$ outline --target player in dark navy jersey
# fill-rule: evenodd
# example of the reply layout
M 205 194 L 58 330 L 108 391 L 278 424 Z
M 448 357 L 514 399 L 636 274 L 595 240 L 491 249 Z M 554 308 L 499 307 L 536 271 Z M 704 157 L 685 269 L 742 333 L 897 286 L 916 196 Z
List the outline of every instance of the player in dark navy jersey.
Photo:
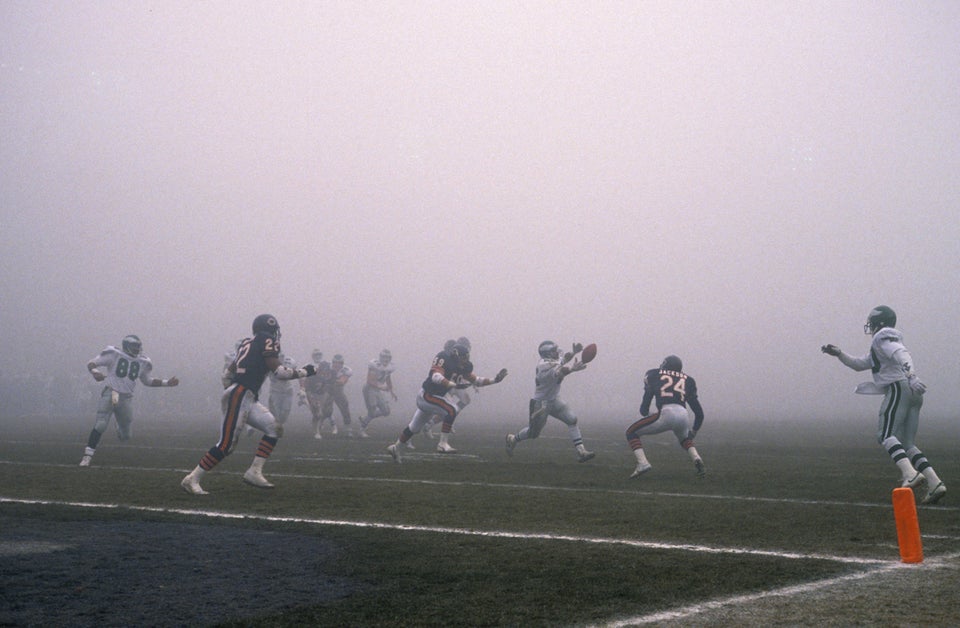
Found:
M 694 438 L 702 425 L 704 416 L 694 378 L 683 372 L 681 359 L 673 354 L 663 360 L 660 367 L 647 371 L 644 380 L 644 393 L 640 409 L 641 418 L 629 426 L 626 431 L 626 438 L 637 459 L 637 465 L 630 477 L 638 477 L 652 468 L 644 453 L 640 436 L 672 431 L 693 462 L 698 476 L 705 476 L 705 466 L 694 444 Z M 658 412 L 649 414 L 651 404 L 655 399 Z M 692 425 L 687 408 L 688 404 L 694 415 Z
M 259 391 L 268 373 L 274 373 L 278 379 L 285 380 L 308 377 L 317 373 L 312 363 L 302 368 L 292 369 L 282 364 L 280 358 L 280 329 L 275 317 L 265 314 L 255 318 L 252 327 L 253 337 L 244 339 L 238 348 L 236 358 L 225 368 L 223 378 L 226 389 L 222 398 L 224 417 L 219 441 L 201 459 L 197 467 L 181 481 L 181 486 L 189 493 L 199 495 L 206 494 L 198 482 L 202 477 L 231 453 L 244 426 L 249 425 L 263 432 L 253 463 L 243 476 L 243 480 L 249 484 L 263 488 L 272 488 L 273 484 L 266 480 L 262 472 L 264 463 L 270 455 L 282 434 L 283 427 L 259 400 Z
M 437 452 L 442 453 L 455 453 L 456 449 L 449 445 L 448 439 L 459 408 L 450 394 L 451 390 L 473 386 L 482 387 L 501 382 L 507 376 L 507 370 L 502 368 L 494 378 L 479 377 L 473 373 L 473 366 L 470 361 L 469 350 L 465 345 L 457 344 L 450 349 L 442 351 L 435 356 L 430 369 L 417 398 L 417 409 L 410 423 L 402 431 L 397 441 L 389 446 L 388 450 L 397 462 L 400 462 L 400 450 L 424 425 L 434 414 L 444 417 Z

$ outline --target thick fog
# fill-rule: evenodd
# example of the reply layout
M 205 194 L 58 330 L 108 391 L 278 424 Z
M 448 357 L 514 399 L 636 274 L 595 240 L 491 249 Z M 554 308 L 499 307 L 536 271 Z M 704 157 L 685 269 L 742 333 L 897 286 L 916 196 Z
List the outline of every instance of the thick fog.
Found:
M 481 390 L 473 418 L 525 415 L 540 340 L 597 342 L 600 356 L 586 371 L 565 381 L 563 395 L 582 419 L 631 421 L 640 405 L 643 372 L 675 352 L 698 382 L 708 421 L 854 419 L 869 427 L 880 401 L 851 394 L 864 378 L 818 351 L 825 341 L 862 355 L 870 344 L 861 327 L 869 310 L 881 302 L 894 308 L 922 379 L 928 384 L 924 416 L 952 420 L 958 404 L 960 225 L 960 2 L 406 2 L 5 2 L 0 5 L 0 198 L 2 373 L 9 382 L 29 376 L 89 378 L 84 365 L 105 346 L 139 333 L 160 377 L 180 376 L 178 390 L 139 389 L 136 396 L 188 401 L 218 394 L 222 358 L 261 312 L 278 316 L 285 352 L 304 363 L 313 348 L 344 355 L 356 372 L 349 394 L 355 415 L 363 412 L 360 391 L 368 362 L 387 346 L 396 358 L 397 425 L 408 415 L 433 356 L 449 337 L 469 336 L 478 375 L 511 370 L 502 385 Z M 185 412 L 211 417 L 190 403 Z

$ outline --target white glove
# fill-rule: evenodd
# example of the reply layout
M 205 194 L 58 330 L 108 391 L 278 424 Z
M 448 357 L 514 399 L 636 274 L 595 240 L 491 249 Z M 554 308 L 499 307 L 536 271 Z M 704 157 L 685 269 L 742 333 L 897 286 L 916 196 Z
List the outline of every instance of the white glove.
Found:
M 913 376 L 908 377 L 908 384 L 910 388 L 913 393 L 919 395 L 923 395 L 926 391 L 926 385 L 915 375 L 911 375 Z

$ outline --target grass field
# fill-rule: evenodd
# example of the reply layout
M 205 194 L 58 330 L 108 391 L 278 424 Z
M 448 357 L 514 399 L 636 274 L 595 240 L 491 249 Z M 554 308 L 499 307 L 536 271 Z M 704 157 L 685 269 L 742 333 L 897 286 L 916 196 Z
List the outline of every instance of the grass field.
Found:
M 619 424 L 583 426 L 596 460 L 579 464 L 560 424 L 550 422 L 540 440 L 521 444 L 511 459 L 503 451 L 505 429 L 466 411 L 451 441 L 462 453 L 440 456 L 421 435 L 399 466 L 385 452 L 402 420 L 374 426 L 372 439 L 312 438 L 306 419 L 295 417 L 265 469 L 276 489 L 253 489 L 239 480 L 252 457 L 257 439 L 243 437 L 235 453 L 202 481 L 210 496 L 185 495 L 178 482 L 216 438 L 217 417 L 204 424 L 138 418 L 132 442 L 122 444 L 108 431 L 90 469 L 77 467 L 92 417 L 67 422 L 38 417 L 5 419 L 0 452 L 0 543 L 3 586 L 0 625 L 73 625 L 575 626 L 588 625 L 960 625 L 960 509 L 953 505 L 960 469 L 956 430 L 921 426 L 921 444 L 951 490 L 941 505 L 918 509 L 926 561 L 916 566 L 900 563 L 890 496 L 897 474 L 863 422 L 807 431 L 760 423 L 709 425 L 697 440 L 709 474 L 702 480 L 669 434 L 644 439 L 654 470 L 639 479 L 628 479 L 634 463 Z

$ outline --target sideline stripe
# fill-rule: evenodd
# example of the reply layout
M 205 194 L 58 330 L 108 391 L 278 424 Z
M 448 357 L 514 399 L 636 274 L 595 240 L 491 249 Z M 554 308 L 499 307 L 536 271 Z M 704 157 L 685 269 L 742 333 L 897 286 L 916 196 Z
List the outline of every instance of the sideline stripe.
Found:
M 795 585 L 788 586 L 757 593 L 735 596 L 699 603 L 669 611 L 662 611 L 646 615 L 616 620 L 602 624 L 595 624 L 606 628 L 616 628 L 683 619 L 709 611 L 731 606 L 737 606 L 771 597 L 787 597 L 805 594 L 821 589 L 849 582 L 866 579 L 900 569 L 922 569 L 955 568 L 947 563 L 960 557 L 960 552 L 942 556 L 932 560 L 928 560 L 920 565 L 910 565 L 898 562 L 872 567 L 861 572 Z
M 271 471 L 269 476 L 279 478 L 353 482 L 366 482 L 446 486 L 459 486 L 581 493 L 693 499 L 721 500 L 760 503 L 790 504 L 805 506 L 828 506 L 850 508 L 891 509 L 891 504 L 880 502 L 850 502 L 838 500 L 823 500 L 792 498 L 782 498 L 694 493 L 687 493 L 584 487 L 573 487 L 463 481 L 451 481 L 420 479 L 342 476 L 307 474 L 279 473 Z M 190 469 L 98 465 L 83 471 L 107 470 L 153 472 L 188 473 Z M 78 469 L 77 465 L 36 462 L 27 462 L 0 460 L 0 464 Z M 960 506 L 950 506 L 936 505 L 921 508 L 939 511 L 960 511 Z M 384 459 L 390 460 L 390 466 L 396 464 L 385 454 Z
M 465 536 L 531 540 L 546 540 L 622 546 L 646 549 L 685 551 L 710 554 L 745 555 L 798 560 L 821 560 L 853 565 L 888 565 L 890 560 L 840 556 L 815 553 L 811 554 L 732 547 L 717 547 L 702 545 L 653 542 L 625 539 L 541 533 L 521 533 L 517 532 L 405 524 L 396 524 L 368 521 L 357 521 L 262 515 L 249 513 L 233 513 L 220 511 L 124 505 L 118 504 L 11 498 L 0 496 L 0 503 L 59 506 L 81 508 L 122 510 L 212 518 L 253 520 L 280 523 L 289 523 L 439 533 Z

